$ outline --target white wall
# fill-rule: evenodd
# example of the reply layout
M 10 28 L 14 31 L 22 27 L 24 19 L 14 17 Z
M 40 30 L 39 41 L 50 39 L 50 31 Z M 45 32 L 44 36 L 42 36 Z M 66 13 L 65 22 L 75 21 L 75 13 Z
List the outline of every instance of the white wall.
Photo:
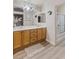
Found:
M 46 40 L 50 43 L 54 45 L 56 44 L 56 32 L 55 29 L 56 31 L 55 26 L 55 19 L 56 9 L 55 11 L 56 7 L 55 9 L 56 5 L 62 4 L 60 3 L 64 2 L 60 0 L 61 1 L 57 0 L 47 0 L 45 2 L 44 1 L 43 10 L 46 14 L 46 19 L 47 31 L 47 39 Z M 48 15 L 48 12 L 49 10 L 52 11 L 52 15 Z
M 59 7 L 57 9 L 57 13 L 60 14 L 64 14 L 65 16 L 65 4 L 62 4 L 56 7 Z
M 54 45 L 55 45 L 55 8 L 51 1 L 52 0 L 46 0 L 43 7 L 43 10 L 46 14 L 46 20 L 47 32 L 47 41 Z M 52 11 L 52 15 L 49 15 L 48 12 L 49 10 Z

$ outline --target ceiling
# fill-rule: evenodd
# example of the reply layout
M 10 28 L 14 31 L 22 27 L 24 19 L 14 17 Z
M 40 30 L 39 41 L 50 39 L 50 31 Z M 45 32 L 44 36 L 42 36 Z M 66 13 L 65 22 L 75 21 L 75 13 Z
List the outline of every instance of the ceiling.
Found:
M 16 5 L 24 6 L 26 3 L 27 2 L 29 2 L 36 5 L 42 5 L 44 2 L 44 0 L 13 0 L 14 7 Z
M 34 4 L 41 5 L 43 4 L 45 0 L 27 0 L 25 1 L 29 1 Z
M 14 7 L 16 5 L 22 7 L 27 3 L 25 2 L 29 2 L 36 5 L 42 6 L 46 0 L 13 0 L 14 4 Z M 52 1 L 53 3 L 57 5 L 58 4 L 64 2 L 66 0 L 49 0 L 47 1 Z

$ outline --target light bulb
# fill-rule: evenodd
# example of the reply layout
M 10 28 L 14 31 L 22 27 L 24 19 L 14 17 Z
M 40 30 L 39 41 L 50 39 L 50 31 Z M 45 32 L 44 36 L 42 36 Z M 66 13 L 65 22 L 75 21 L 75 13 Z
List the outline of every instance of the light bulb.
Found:
M 30 8 L 30 7 L 26 5 L 24 8 L 25 9 L 28 11 Z
M 31 8 L 29 7 L 25 8 L 27 9 L 27 11 Z

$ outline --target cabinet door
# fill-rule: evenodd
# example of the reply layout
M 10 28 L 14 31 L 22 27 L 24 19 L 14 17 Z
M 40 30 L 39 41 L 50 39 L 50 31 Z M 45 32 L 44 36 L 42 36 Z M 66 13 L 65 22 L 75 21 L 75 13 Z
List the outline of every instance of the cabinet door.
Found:
M 38 40 L 41 40 L 42 38 L 42 29 L 40 29 L 42 28 L 38 29 Z
M 21 32 L 17 31 L 18 32 L 13 32 L 13 49 L 21 47 Z
M 37 29 L 32 29 L 34 30 L 30 30 L 30 34 L 31 33 L 30 35 L 31 41 L 33 43 L 37 41 Z
M 46 39 L 46 28 L 42 28 L 42 39 Z
M 23 31 L 22 34 L 22 43 L 23 45 L 27 45 L 30 44 L 30 33 L 28 29 L 27 31 Z

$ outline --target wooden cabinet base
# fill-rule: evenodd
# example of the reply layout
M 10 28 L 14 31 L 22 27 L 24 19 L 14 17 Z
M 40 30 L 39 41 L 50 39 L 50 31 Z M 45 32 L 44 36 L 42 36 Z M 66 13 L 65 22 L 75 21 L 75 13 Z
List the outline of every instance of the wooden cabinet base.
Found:
M 25 48 L 20 47 L 20 48 L 13 49 L 13 54 L 14 54 L 24 49 Z
M 13 54 L 14 54 L 30 46 L 31 45 L 24 45 L 24 46 L 14 49 L 13 50 Z
M 26 45 L 22 47 L 14 49 L 13 50 L 13 54 L 14 54 L 30 46 L 34 45 L 38 43 L 40 43 L 46 40 L 44 39 L 42 40 L 40 40 L 36 42 L 30 44 L 26 46 Z
M 26 48 L 35 44 L 40 43 L 46 40 L 46 28 L 41 28 L 39 29 L 28 30 L 26 31 L 27 30 L 23 31 L 17 31 L 13 33 L 13 38 L 14 36 L 13 41 L 13 54 L 15 54 L 15 53 L 20 51 Z

